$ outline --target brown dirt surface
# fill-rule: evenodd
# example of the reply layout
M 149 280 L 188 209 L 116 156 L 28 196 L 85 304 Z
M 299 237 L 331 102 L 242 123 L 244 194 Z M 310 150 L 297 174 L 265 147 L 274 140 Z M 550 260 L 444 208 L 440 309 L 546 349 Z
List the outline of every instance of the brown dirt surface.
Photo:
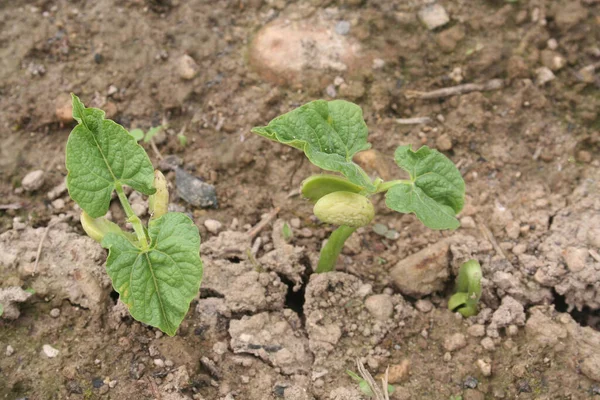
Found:
M 600 396 L 600 2 L 593 0 L 448 1 L 352 0 L 31 0 L 0 1 L 0 303 L 10 304 L 10 311 L 0 319 L 0 399 L 339 400 L 366 398 L 345 370 L 356 370 L 357 358 L 377 378 L 390 366 L 396 390 L 391 399 L 582 399 Z M 65 191 L 65 144 L 72 126 L 68 94 L 72 92 L 128 129 L 165 126 L 146 151 L 169 180 L 173 208 L 190 214 L 201 231 L 205 280 L 175 338 L 132 320 L 104 273 L 105 251 L 85 236 L 78 219 L 79 209 Z M 312 205 L 297 194 L 301 181 L 316 170 L 300 152 L 253 135 L 249 129 L 318 97 L 355 101 L 363 110 L 373 150 L 356 157 L 371 176 L 402 179 L 391 158 L 397 145 L 427 145 L 440 149 L 460 168 L 468 190 L 457 232 L 429 231 L 413 216 L 388 211 L 381 196 L 373 199 L 377 213 L 372 225 L 360 229 L 348 240 L 333 274 L 312 275 L 322 243 L 333 229 L 312 217 Z M 459 265 L 472 257 L 480 261 L 484 273 L 480 314 L 466 319 L 446 309 Z M 178 195 L 175 165 L 216 188 L 218 208 L 191 206 Z M 246 233 L 277 207 L 266 226 L 252 238 Z M 145 199 L 131 195 L 136 210 L 146 217 Z M 373 224 L 383 224 L 393 233 L 387 237 L 374 233 Z M 280 233 L 286 221 L 294 236 L 287 242 Z M 124 216 L 116 202 L 109 211 L 116 221 Z M 436 252 L 434 265 L 426 261 L 429 245 Z

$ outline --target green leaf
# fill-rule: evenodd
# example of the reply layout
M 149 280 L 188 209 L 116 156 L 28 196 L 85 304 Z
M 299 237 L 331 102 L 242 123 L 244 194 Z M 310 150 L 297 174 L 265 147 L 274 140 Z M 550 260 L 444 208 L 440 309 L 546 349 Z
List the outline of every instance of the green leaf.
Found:
M 158 127 L 153 127 L 149 129 L 147 133 L 145 134 L 144 141 L 145 143 L 149 143 L 153 138 L 155 136 L 161 131 L 162 127 L 163 126 L 156 126 Z
M 198 229 L 189 217 L 181 213 L 168 213 L 158 219 L 150 221 L 148 231 L 151 242 L 148 250 L 144 251 L 135 246 L 124 237 L 114 233 L 107 233 L 103 239 L 102 246 L 110 250 L 107 262 L 107 271 L 120 298 L 128 307 L 131 314 L 135 319 L 152 326 L 157 327 L 170 336 L 174 335 L 187 312 L 191 301 L 197 295 L 202 278 L 203 268 L 199 254 L 200 240 Z
M 138 142 L 144 138 L 144 133 L 142 129 L 137 128 L 130 131 L 129 132 L 130 135 Z
M 464 203 L 465 185 L 460 173 L 454 164 L 445 156 L 437 151 L 424 146 L 415 152 L 410 146 L 399 146 L 395 153 L 395 160 L 398 165 L 410 174 L 410 183 L 401 183 L 390 188 L 386 195 L 386 205 L 393 210 L 404 213 L 414 213 L 423 224 L 432 229 L 456 229 L 461 225 L 455 216 L 462 210 Z
M 149 195 L 154 193 L 153 182 L 154 178 L 152 165 L 145 151 L 123 127 L 110 120 L 104 119 L 104 111 L 93 108 L 85 108 L 77 96 L 73 95 L 73 115 L 78 124 L 72 131 L 68 139 L 66 152 L 67 184 L 70 195 L 90 217 L 97 218 L 105 215 L 109 207 L 112 192 L 117 185 L 127 185 L 140 192 Z
M 0 318 L 3 314 L 3 306 L 4 305 L 0 304 Z
M 315 100 L 274 119 L 266 127 L 254 127 L 251 131 L 272 140 L 303 150 L 308 159 L 315 165 L 325 170 L 338 172 L 345 176 L 349 181 L 370 191 L 376 190 L 369 177 L 352 159 L 356 153 L 369 149 L 370 145 L 367 141 L 367 127 L 364 121 L 362 111 L 358 105 L 342 100 L 327 101 L 323 100 Z

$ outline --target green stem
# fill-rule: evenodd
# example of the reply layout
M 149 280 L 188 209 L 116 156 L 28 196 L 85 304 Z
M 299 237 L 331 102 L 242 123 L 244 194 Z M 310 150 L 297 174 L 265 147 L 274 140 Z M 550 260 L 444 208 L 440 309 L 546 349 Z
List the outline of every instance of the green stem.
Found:
M 345 242 L 357 228 L 343 225 L 332 232 L 332 233 L 326 244 L 321 251 L 318 265 L 316 273 L 329 272 L 333 271 L 338 257 L 343 247 Z
M 392 180 L 394 181 L 384 182 L 380 183 L 377 187 L 376 193 L 380 193 L 385 192 L 391 188 L 392 187 L 401 184 L 411 185 L 413 182 L 409 180 Z
M 148 247 L 148 243 L 145 231 L 141 221 L 135 214 L 129 203 L 127 198 L 124 192 L 121 184 L 117 182 L 115 186 L 116 191 L 119 199 L 123 207 L 127 217 L 127 221 L 131 223 L 135 232 L 140 245 L 141 245 L 142 250 L 146 250 Z

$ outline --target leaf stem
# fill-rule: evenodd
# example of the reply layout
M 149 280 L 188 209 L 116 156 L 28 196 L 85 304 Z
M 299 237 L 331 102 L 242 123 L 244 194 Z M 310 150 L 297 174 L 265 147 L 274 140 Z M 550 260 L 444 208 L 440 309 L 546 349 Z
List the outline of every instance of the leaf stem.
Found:
M 391 188 L 391 187 L 402 184 L 411 185 L 413 182 L 410 180 L 392 180 L 394 181 L 384 182 L 380 183 L 377 187 L 376 193 L 380 193 L 385 192 Z
M 343 247 L 345 242 L 357 228 L 344 225 L 342 225 L 334 231 L 321 251 L 318 266 L 315 272 L 318 273 L 329 272 L 334 270 L 337 259 Z
M 144 228 L 141 221 L 138 216 L 136 216 L 133 210 L 130 205 L 121 185 L 120 182 L 116 182 L 115 187 L 118 197 L 127 217 L 127 221 L 131 223 L 136 234 L 138 240 L 141 246 L 142 250 L 148 249 L 148 242 Z

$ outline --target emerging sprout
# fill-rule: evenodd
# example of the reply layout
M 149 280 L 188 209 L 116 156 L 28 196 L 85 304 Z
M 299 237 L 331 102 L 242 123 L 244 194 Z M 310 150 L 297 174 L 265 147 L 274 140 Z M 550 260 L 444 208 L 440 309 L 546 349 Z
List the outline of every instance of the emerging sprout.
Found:
M 374 218 L 374 209 L 369 197 L 379 193 L 386 193 L 386 204 L 390 209 L 403 213 L 414 213 L 423 224 L 432 229 L 455 229 L 460 225 L 456 217 L 463 207 L 465 187 L 461 174 L 453 163 L 441 153 L 426 146 L 414 151 L 410 145 L 397 147 L 394 156 L 397 165 L 410 175 L 410 179 L 385 182 L 379 178 L 372 180 L 363 169 L 351 160 L 356 154 L 372 147 L 367 141 L 367 127 L 363 119 L 362 110 L 355 104 L 341 100 L 328 101 L 318 100 L 306 104 L 274 119 L 266 126 L 252 128 L 252 132 L 271 140 L 302 150 L 311 163 L 324 170 L 340 174 L 340 176 L 328 175 L 317 175 L 304 180 L 302 187 L 302 195 L 315 204 L 314 213 L 321 221 L 338 226 L 322 249 L 316 273 L 332 271 L 346 239 L 358 228 L 369 223 Z
M 458 312 L 465 317 L 473 316 L 477 314 L 477 307 L 482 291 L 481 284 L 482 272 L 479 262 L 475 260 L 469 260 L 460 266 L 456 282 L 456 292 L 449 300 L 448 307 L 451 311 Z

